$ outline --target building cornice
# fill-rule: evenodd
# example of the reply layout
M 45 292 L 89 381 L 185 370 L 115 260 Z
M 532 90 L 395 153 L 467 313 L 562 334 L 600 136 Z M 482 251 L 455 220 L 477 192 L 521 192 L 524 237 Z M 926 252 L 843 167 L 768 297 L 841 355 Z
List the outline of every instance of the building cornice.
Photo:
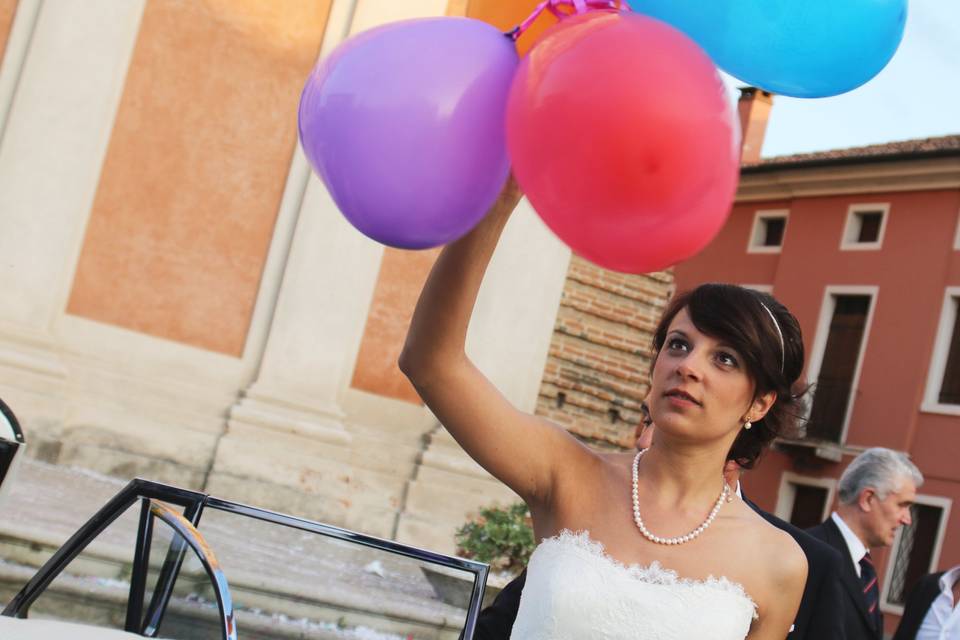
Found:
M 902 156 L 836 161 L 824 161 L 797 166 L 760 165 L 743 168 L 736 198 L 737 203 L 780 200 L 808 197 L 888 192 L 960 189 L 960 154 L 954 152 L 940 156 Z

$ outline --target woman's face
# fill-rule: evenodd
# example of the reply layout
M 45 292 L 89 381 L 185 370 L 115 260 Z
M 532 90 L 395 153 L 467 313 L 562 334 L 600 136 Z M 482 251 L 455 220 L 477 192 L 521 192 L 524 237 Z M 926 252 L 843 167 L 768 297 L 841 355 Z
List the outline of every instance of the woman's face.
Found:
M 729 440 L 731 444 L 745 420 L 758 421 L 772 405 L 773 393 L 754 401 L 754 384 L 746 370 L 742 356 L 733 347 L 700 332 L 691 321 L 687 309 L 682 309 L 672 320 L 664 343 L 654 365 L 651 392 L 647 399 L 653 419 L 660 433 L 668 432 L 684 439 L 701 440 Z

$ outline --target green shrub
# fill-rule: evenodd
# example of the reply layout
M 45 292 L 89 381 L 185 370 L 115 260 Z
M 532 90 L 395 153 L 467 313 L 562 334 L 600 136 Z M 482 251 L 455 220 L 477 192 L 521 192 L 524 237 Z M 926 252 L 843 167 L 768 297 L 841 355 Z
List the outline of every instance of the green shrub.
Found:
M 457 530 L 455 536 L 457 552 L 461 556 L 490 564 L 493 570 L 518 574 L 526 565 L 535 546 L 535 542 L 529 508 L 523 503 L 518 503 L 505 508 L 491 506 L 481 509 L 478 516 L 471 519 Z

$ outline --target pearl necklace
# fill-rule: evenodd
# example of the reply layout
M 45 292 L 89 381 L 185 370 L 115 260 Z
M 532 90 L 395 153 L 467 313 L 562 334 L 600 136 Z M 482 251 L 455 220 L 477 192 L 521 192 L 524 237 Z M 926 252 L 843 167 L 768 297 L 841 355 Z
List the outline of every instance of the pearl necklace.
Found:
M 676 545 L 688 542 L 696 538 L 708 528 L 717 515 L 724 502 L 731 500 L 729 487 L 724 480 L 723 488 L 713 508 L 703 523 L 688 534 L 676 537 L 668 538 L 657 536 L 650 532 L 644 524 L 640 514 L 638 492 L 638 467 L 639 461 L 646 449 L 638 452 L 633 462 L 632 471 L 632 493 L 634 521 L 640 532 L 645 538 L 657 544 L 670 545 Z

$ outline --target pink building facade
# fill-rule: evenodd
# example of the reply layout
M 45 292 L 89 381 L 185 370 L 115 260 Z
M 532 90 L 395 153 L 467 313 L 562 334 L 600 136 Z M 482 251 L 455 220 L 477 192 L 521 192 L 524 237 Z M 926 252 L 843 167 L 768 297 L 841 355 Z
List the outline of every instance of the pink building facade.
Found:
M 836 481 L 850 460 L 866 447 L 883 446 L 907 452 L 925 475 L 911 527 L 902 529 L 891 549 L 875 552 L 883 585 L 882 600 L 888 634 L 895 629 L 907 590 L 919 576 L 929 571 L 960 564 L 960 510 L 953 507 L 960 493 L 960 135 L 771 159 L 744 165 L 736 204 L 725 228 L 703 253 L 675 268 L 678 292 L 708 281 L 732 282 L 769 291 L 795 313 L 802 327 L 807 356 L 806 379 L 811 387 L 807 431 L 804 438 L 780 443 L 745 480 L 746 492 L 765 508 L 801 526 L 811 526 L 829 516 L 836 494 Z

